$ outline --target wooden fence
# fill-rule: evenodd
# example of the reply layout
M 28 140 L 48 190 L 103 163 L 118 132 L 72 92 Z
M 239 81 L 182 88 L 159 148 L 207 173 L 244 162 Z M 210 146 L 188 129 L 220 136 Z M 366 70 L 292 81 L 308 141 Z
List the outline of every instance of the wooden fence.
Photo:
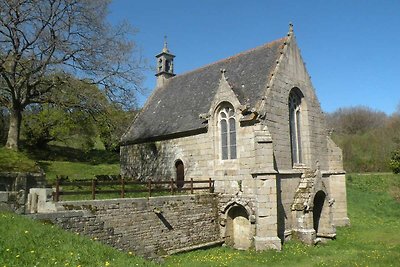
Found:
M 151 197 L 153 192 L 168 192 L 172 195 L 176 192 L 188 191 L 192 194 L 198 190 L 207 190 L 211 193 L 214 192 L 214 181 L 210 178 L 207 180 L 196 180 L 190 179 L 190 181 L 176 181 L 173 179 L 166 181 L 153 181 L 150 178 L 148 181 L 144 182 L 128 180 L 121 178 L 117 180 L 111 181 L 97 180 L 97 179 L 73 181 L 67 181 L 57 176 L 57 179 L 55 185 L 55 192 L 53 192 L 53 201 L 59 201 L 61 195 L 91 195 L 92 199 L 96 199 L 96 195 L 101 194 L 120 194 L 120 198 L 124 198 L 126 193 L 135 193 L 148 192 L 147 196 Z M 84 187 L 88 190 L 76 190 L 70 191 L 64 188 L 68 186 Z M 130 185 L 137 185 L 145 187 L 140 189 L 131 189 L 126 187 Z M 117 189 L 100 189 L 103 187 L 112 187 L 120 187 Z M 199 184 L 204 186 L 194 186 Z

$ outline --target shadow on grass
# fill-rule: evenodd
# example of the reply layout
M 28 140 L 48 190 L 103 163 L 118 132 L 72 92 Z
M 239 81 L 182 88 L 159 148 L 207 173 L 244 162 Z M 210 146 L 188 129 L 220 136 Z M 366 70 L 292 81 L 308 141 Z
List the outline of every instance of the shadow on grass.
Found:
M 37 163 L 42 170 L 46 173 L 49 171 L 49 168 L 51 164 L 47 162 L 41 161 L 37 161 Z
M 82 162 L 86 162 L 94 165 L 101 164 L 114 164 L 119 163 L 119 153 L 115 152 L 97 149 L 93 149 L 89 151 L 85 151 L 81 149 L 55 145 L 49 145 L 44 149 L 40 149 L 35 147 L 31 147 L 25 146 L 24 149 L 29 156 L 33 159 L 37 161 L 59 161 Z M 42 166 L 42 168 L 46 169 L 46 166 Z

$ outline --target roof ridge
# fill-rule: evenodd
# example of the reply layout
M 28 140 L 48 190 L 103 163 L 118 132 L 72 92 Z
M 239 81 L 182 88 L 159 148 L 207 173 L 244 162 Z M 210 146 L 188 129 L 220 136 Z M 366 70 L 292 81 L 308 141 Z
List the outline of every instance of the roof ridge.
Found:
M 266 85 L 265 95 L 254 105 L 261 116 L 265 116 L 266 115 L 261 113 L 263 112 L 261 111 L 264 107 L 266 103 L 265 104 L 265 99 L 272 87 L 275 80 L 276 75 L 279 71 L 282 59 L 286 52 L 287 52 L 288 46 L 292 41 L 293 37 L 294 39 L 293 26 L 291 22 L 289 25 L 289 30 L 288 35 L 280 39 L 284 40 L 283 43 L 284 44 L 282 48 L 281 49 L 280 54 L 277 59 L 275 68 L 273 69 L 268 78 Z
M 171 80 L 196 72 L 200 71 L 213 65 L 215 65 L 222 62 L 231 60 L 240 56 L 251 53 L 252 52 L 272 45 L 279 42 L 284 42 L 287 38 L 287 36 L 280 38 L 270 42 L 262 44 L 262 45 L 240 52 L 232 56 L 227 57 L 205 65 L 196 69 L 185 72 L 181 74 L 178 74 L 175 76 L 168 79 Z

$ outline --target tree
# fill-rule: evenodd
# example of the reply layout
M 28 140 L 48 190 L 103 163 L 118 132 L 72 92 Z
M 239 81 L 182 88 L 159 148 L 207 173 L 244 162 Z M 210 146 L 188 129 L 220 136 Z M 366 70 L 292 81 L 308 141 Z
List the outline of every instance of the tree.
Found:
M 342 108 L 328 115 L 328 127 L 334 130 L 332 136 L 333 140 L 341 147 L 343 152 L 344 165 L 345 171 L 354 172 L 389 171 L 391 163 L 390 162 L 391 155 L 393 155 L 400 144 L 399 131 L 400 133 L 400 113 L 394 113 L 389 116 L 382 112 L 373 110 L 367 107 L 354 107 L 350 108 Z
M 372 110 L 371 108 L 362 106 L 355 107 L 345 108 L 340 108 L 331 114 L 327 114 L 328 127 L 334 130 L 335 132 L 343 134 L 362 134 L 372 129 L 383 127 L 387 119 L 387 116 L 384 112 Z
M 392 171 L 396 174 L 400 173 L 400 148 L 396 149 L 398 150 L 393 151 L 391 156 L 389 164 Z
M 134 102 L 134 95 L 136 90 L 140 90 L 140 86 L 142 77 L 140 60 L 132 60 L 134 53 L 134 43 L 128 39 L 133 32 L 130 26 L 126 24 L 111 26 L 105 20 L 108 10 L 109 0 L 99 0 L 0 0 L 0 105 L 8 109 L 10 120 L 6 148 L 18 149 L 23 110 L 29 105 L 39 103 L 52 103 L 56 100 L 63 105 L 67 104 L 59 93 L 62 90 L 71 90 L 73 82 L 69 81 L 71 77 L 79 77 L 82 82 L 99 85 L 105 94 L 110 100 L 126 105 Z
M 58 141 L 65 142 L 73 140 L 80 143 L 85 150 L 91 149 L 95 141 L 97 135 L 96 128 L 93 118 L 88 114 L 79 109 L 67 108 L 62 108 L 48 104 L 32 106 L 25 111 L 26 114 L 22 129 L 28 144 L 39 148 L 43 148 L 47 147 L 48 143 L 52 141 Z
M 4 144 L 6 140 L 7 137 L 6 132 L 7 134 L 8 124 L 8 116 L 5 108 L 1 107 L 0 108 L 0 144 Z
M 111 104 L 108 108 L 104 116 L 98 119 L 98 123 L 97 125 L 100 138 L 106 150 L 115 152 L 119 151 L 120 146 L 119 144 L 121 137 L 125 132 L 127 128 L 127 125 L 131 124 L 134 117 L 138 112 L 134 110 L 125 111 L 121 106 Z

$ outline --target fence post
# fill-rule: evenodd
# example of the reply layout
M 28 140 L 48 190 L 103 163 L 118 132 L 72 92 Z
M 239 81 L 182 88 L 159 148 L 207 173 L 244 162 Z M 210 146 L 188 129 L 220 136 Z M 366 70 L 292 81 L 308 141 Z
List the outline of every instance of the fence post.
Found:
M 57 202 L 59 201 L 60 185 L 60 180 L 57 174 L 56 179 L 56 188 L 55 197 L 55 201 Z
M 125 194 L 125 187 L 124 178 L 121 177 L 121 198 L 124 198 Z
M 209 192 L 212 193 L 212 180 L 213 179 L 209 178 Z
M 191 182 L 190 187 L 191 191 L 190 191 L 192 195 L 193 193 L 193 178 L 191 178 Z
M 151 177 L 148 182 L 148 189 L 149 197 L 151 197 L 151 181 L 152 183 L 151 179 Z
M 171 191 L 171 195 L 175 194 L 174 193 L 174 185 L 173 187 L 174 183 L 174 181 L 171 177 L 170 187 Z
M 96 180 L 94 179 L 92 179 L 91 192 L 92 190 L 92 197 L 93 201 L 95 199 L 96 187 Z

